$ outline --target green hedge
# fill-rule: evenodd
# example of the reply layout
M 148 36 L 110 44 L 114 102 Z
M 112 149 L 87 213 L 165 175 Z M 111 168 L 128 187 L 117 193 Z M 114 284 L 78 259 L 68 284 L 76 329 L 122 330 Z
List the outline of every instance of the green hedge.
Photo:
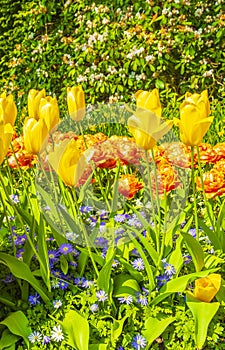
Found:
M 45 87 L 48 93 L 56 94 L 61 105 L 65 105 L 66 86 L 81 84 L 87 94 L 87 102 L 129 100 L 134 92 L 139 89 L 151 89 L 156 87 L 179 96 L 188 91 L 201 91 L 208 87 L 211 96 L 222 99 L 224 95 L 225 45 L 225 3 L 220 0 L 214 2 L 210 0 L 203 1 L 187 0 L 163 1 L 154 0 L 119 1 L 99 0 L 92 3 L 87 0 L 48 1 L 44 0 L 25 1 L 1 0 L 0 19 L 1 23 L 0 36 L 0 45 L 1 61 L 0 68 L 1 78 L 0 89 L 14 93 L 21 108 L 25 105 L 29 88 L 41 89 Z

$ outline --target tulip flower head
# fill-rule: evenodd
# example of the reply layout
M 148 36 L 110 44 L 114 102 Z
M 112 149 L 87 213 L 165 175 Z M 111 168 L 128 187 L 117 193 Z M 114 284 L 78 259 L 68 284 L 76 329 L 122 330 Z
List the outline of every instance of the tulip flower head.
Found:
M 48 133 L 48 129 L 44 119 L 41 119 L 37 120 L 33 118 L 27 118 L 25 121 L 23 129 L 24 139 L 24 144 L 25 148 L 28 153 L 36 154 L 37 155 L 42 152 L 46 144 L 47 140 Z
M 48 131 L 51 131 L 59 122 L 59 111 L 58 104 L 56 98 L 57 97 L 46 96 L 48 97 L 41 98 L 39 104 L 39 109 L 38 111 L 39 119 L 43 119 L 48 129 Z
M 206 277 L 195 280 L 194 297 L 204 302 L 210 302 L 214 297 L 216 295 L 220 288 L 221 282 L 221 275 L 219 274 L 211 274 Z
M 64 140 L 57 146 L 56 144 L 54 151 L 48 155 L 48 161 L 52 167 L 60 177 L 64 183 L 68 186 L 73 187 L 77 184 L 83 173 L 87 164 L 93 153 L 93 151 L 87 150 L 82 154 L 79 150 L 76 145 L 76 141 L 73 139 L 69 140 Z
M 4 124 L 8 124 L 9 122 L 13 127 L 15 122 L 17 114 L 17 108 L 15 103 L 13 99 L 13 95 L 11 94 L 10 93 L 7 97 L 5 93 L 2 93 L 0 96 L 0 119 L 3 119 L 4 123 Z
M 39 106 L 41 98 L 44 98 L 46 95 L 45 89 L 42 89 L 40 92 L 39 90 L 31 89 L 28 94 L 28 112 L 29 118 L 33 118 L 37 120 L 39 119 L 39 113 L 38 115 L 39 107 Z
M 205 90 L 200 94 L 195 93 L 193 94 L 187 92 L 185 95 L 185 101 L 181 104 L 180 109 L 180 119 L 174 118 L 175 124 L 179 127 L 180 131 L 180 138 L 183 143 L 189 146 L 197 146 L 202 140 L 202 139 L 208 130 L 213 120 L 213 117 L 210 117 L 210 107 L 209 103 L 207 90 Z
M 1 165 L 7 152 L 14 132 L 12 125 L 10 123 L 4 124 L 3 120 L 0 120 L 0 163 Z
M 161 116 L 161 107 L 159 99 L 158 91 L 159 90 L 155 89 L 151 92 L 143 91 L 138 91 L 135 95 L 137 102 L 137 107 L 136 111 L 131 110 L 126 106 L 127 110 L 128 110 L 134 114 L 128 119 L 128 126 L 129 130 L 133 135 L 135 139 L 136 144 L 146 150 L 152 149 L 156 145 L 157 141 L 171 129 L 173 122 L 171 121 L 166 122 L 162 121 Z
M 67 103 L 70 116 L 74 121 L 80 121 L 84 118 L 85 114 L 85 107 L 86 107 L 85 103 L 85 99 L 84 92 L 81 86 L 75 86 L 73 87 L 68 87 L 67 90 Z

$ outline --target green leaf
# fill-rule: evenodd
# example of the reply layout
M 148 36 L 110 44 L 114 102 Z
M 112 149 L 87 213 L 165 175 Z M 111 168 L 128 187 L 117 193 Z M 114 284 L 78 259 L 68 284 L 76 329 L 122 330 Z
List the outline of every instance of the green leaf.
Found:
M 136 292 L 140 292 L 140 288 L 136 280 L 131 277 L 130 275 L 126 274 L 121 274 L 117 276 L 116 276 L 114 280 L 114 289 L 113 296 L 116 297 L 126 296 L 131 295 L 136 296 Z
M 163 90 L 165 86 L 164 82 L 162 80 L 158 79 L 156 79 L 155 86 L 157 89 L 162 89 Z
M 128 317 L 129 316 L 125 316 L 120 320 L 113 319 L 112 331 L 111 333 L 112 343 L 118 339 L 122 332 L 124 323 L 125 321 Z
M 32 331 L 30 327 L 28 325 L 28 320 L 22 311 L 17 311 L 12 313 L 2 321 L 1 320 L 0 324 L 4 325 L 8 328 L 11 333 L 22 337 L 24 340 L 28 348 L 29 348 L 29 344 L 28 337 L 31 333 Z
M 195 339 L 196 345 L 198 349 L 202 349 L 206 339 L 209 324 L 218 310 L 221 303 L 217 302 L 208 303 L 200 301 L 195 298 L 189 293 L 187 293 L 187 300 L 186 302 L 193 315 L 195 322 Z
M 0 349 L 4 349 L 8 350 L 9 347 L 12 347 L 12 349 L 14 344 L 14 349 L 15 349 L 15 345 L 17 341 L 18 341 L 20 337 L 16 335 L 11 333 L 8 329 L 5 329 L 2 333 L 2 335 L 0 341 Z
M 107 344 L 90 344 L 88 350 L 106 350 L 108 349 Z
M 115 252 L 114 248 L 109 248 L 106 258 L 106 263 L 101 270 L 98 277 L 97 282 L 97 286 L 101 289 L 108 293 L 109 292 L 110 282 L 111 273 L 112 267 L 112 263 L 114 258 Z
M 200 243 L 193 237 L 190 234 L 186 233 L 181 233 L 181 234 L 183 237 L 187 248 L 192 258 L 196 271 L 196 272 L 201 271 L 204 266 L 204 252 L 202 247 Z
M 8 267 L 13 275 L 17 278 L 19 278 L 26 281 L 30 284 L 31 284 L 34 289 L 39 293 L 41 297 L 45 302 L 49 301 L 48 297 L 45 293 L 40 283 L 33 275 L 28 265 L 14 257 L 5 253 L 0 253 L 0 261 Z
M 143 335 L 147 340 L 149 345 L 157 338 L 159 337 L 168 326 L 170 324 L 175 321 L 176 318 L 174 317 L 163 318 L 161 319 L 158 317 L 150 317 L 146 320 L 145 325 L 145 329 L 142 333 Z
M 75 310 L 71 310 L 67 313 L 66 313 L 65 317 L 61 323 L 64 331 L 67 333 L 68 337 L 66 341 L 68 345 L 78 350 L 88 350 L 89 338 L 89 326 L 88 321 Z

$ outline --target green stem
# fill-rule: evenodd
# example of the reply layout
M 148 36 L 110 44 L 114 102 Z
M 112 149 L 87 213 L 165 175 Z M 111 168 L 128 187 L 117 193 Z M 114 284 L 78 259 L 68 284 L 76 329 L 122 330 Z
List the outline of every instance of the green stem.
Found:
M 191 167 L 192 173 L 191 171 L 192 187 L 193 192 L 194 206 L 194 216 L 195 220 L 196 236 L 197 242 L 199 239 L 199 228 L 198 221 L 197 204 L 197 196 L 196 189 L 195 178 L 194 155 L 194 146 L 191 146 Z
M 205 205 L 207 211 L 208 217 L 210 221 L 212 227 L 214 230 L 214 223 L 210 212 L 209 203 L 206 197 L 205 189 L 204 186 L 203 173 L 201 163 L 200 157 L 199 146 L 197 146 L 197 152 L 198 162 L 198 166 L 200 174 L 200 179 L 203 192 L 203 196 Z

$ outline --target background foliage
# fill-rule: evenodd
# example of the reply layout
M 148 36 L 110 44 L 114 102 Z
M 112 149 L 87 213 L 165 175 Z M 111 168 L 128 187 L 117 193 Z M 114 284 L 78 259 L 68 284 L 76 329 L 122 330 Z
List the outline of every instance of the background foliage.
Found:
M 45 87 L 48 93 L 56 94 L 60 103 L 64 102 L 67 86 L 81 84 L 87 94 L 87 102 L 127 100 L 137 89 L 151 89 L 156 87 L 179 96 L 188 91 L 201 91 L 208 87 L 211 96 L 222 99 L 224 95 L 225 43 L 225 3 L 220 0 L 213 2 L 209 0 L 204 1 L 186 0 L 163 1 L 155 0 L 121 1 L 96 0 L 93 4 L 87 0 L 50 1 L 44 0 L 23 1 L 1 0 L 0 13 L 0 72 L 1 76 L 0 89 L 13 92 L 21 109 L 25 105 L 29 88 L 41 89 Z

